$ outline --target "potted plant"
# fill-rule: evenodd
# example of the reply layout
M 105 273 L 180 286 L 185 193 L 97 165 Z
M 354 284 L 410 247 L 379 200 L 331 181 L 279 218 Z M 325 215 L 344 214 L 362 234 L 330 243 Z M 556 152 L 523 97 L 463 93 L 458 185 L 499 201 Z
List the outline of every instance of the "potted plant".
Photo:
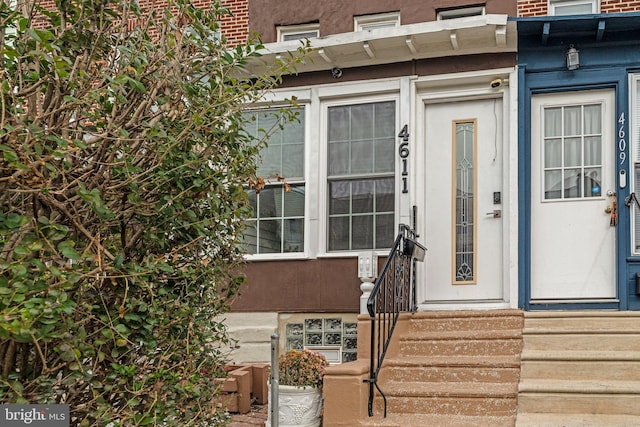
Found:
M 322 383 L 325 369 L 328 365 L 325 355 L 306 349 L 301 351 L 297 350 L 291 350 L 280 356 L 278 362 L 279 381 L 278 394 L 279 427 L 297 426 L 302 427 L 315 427 L 320 426 L 322 406 Z M 265 424 L 271 427 L 271 409 L 269 405 L 269 418 Z

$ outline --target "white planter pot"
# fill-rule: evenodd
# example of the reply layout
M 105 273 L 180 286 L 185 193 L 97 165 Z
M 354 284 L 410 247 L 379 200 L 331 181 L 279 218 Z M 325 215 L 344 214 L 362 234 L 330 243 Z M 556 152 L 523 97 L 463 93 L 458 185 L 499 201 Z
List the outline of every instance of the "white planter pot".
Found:
M 278 390 L 279 396 L 279 427 L 319 427 L 321 422 L 322 400 L 322 393 L 320 389 L 307 387 L 303 388 L 291 386 L 280 385 Z M 271 400 L 269 397 L 268 418 L 265 424 L 267 427 L 271 427 Z M 271 385 L 269 385 L 269 396 L 271 396 Z

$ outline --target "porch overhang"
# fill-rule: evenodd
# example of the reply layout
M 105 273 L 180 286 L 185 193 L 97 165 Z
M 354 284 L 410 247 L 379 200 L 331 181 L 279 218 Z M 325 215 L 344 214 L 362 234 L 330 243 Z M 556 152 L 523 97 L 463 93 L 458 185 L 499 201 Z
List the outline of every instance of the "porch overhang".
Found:
M 309 39 L 310 51 L 301 63 L 296 64 L 296 73 L 330 70 L 335 67 L 346 68 L 395 63 L 409 60 L 493 53 L 516 52 L 517 46 L 516 23 L 509 20 L 507 15 L 485 15 L 457 19 L 427 22 L 371 31 L 359 31 Z M 261 73 L 302 46 L 300 40 L 266 44 L 260 54 L 263 55 L 249 63 L 248 70 L 253 74 Z
M 512 18 L 517 24 L 518 39 L 520 47 L 553 46 L 570 43 L 595 44 L 607 43 L 624 44 L 636 44 L 640 37 L 640 13 L 633 12 L 631 13 L 621 13 L 563 16 L 546 16 L 522 18 Z

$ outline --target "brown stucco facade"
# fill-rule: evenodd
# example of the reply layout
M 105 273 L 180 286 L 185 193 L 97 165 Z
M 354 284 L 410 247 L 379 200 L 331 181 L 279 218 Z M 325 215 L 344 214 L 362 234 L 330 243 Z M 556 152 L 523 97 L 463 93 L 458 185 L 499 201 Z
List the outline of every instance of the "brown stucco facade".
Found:
M 233 311 L 255 311 L 314 312 L 355 312 L 359 311 L 360 281 L 357 276 L 357 258 L 326 258 L 324 259 L 280 261 L 261 261 L 248 263 L 245 272 L 248 280 L 241 290 L 241 294 L 232 305 Z
M 482 4 L 486 5 L 486 14 L 506 14 L 512 16 L 516 16 L 516 2 L 508 0 L 489 0 L 485 2 L 472 3 L 467 0 L 436 0 L 429 2 L 421 0 L 304 0 L 249 0 L 249 31 L 259 33 L 265 43 L 276 42 L 276 26 L 312 23 L 319 23 L 320 29 L 320 36 L 350 32 L 354 29 L 354 16 L 391 12 L 400 12 L 402 26 L 423 22 L 434 21 L 438 10 Z

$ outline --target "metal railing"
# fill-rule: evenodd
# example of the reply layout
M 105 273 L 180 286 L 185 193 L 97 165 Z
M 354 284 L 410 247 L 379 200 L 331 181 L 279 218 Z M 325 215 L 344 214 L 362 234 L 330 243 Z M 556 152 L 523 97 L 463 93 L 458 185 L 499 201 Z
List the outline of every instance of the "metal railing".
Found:
M 371 322 L 370 375 L 365 381 L 369 383 L 368 415 L 373 417 L 373 402 L 376 388 L 384 400 L 384 417 L 387 413 L 387 399 L 377 383 L 378 376 L 391 340 L 393 332 L 401 312 L 415 312 L 417 308 L 415 273 L 416 261 L 424 260 L 425 248 L 417 242 L 415 230 L 406 225 L 401 224 L 392 249 L 376 282 L 367 303 L 367 309 L 370 316 Z

